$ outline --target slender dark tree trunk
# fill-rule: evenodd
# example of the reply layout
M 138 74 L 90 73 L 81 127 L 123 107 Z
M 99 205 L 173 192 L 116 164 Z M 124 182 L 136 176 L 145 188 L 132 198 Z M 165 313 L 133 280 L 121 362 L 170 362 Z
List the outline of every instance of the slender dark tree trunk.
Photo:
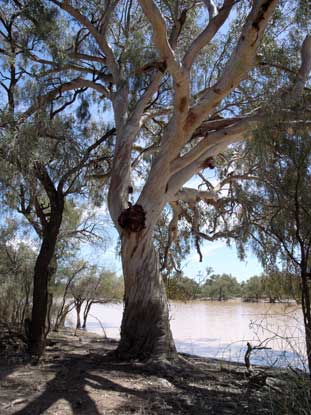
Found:
M 124 307 L 124 311 L 121 329 L 121 338 L 117 352 L 120 357 L 125 359 L 132 358 L 144 359 L 165 357 L 166 358 L 172 358 L 176 356 L 176 351 L 169 324 L 169 316 L 167 300 L 164 284 L 161 276 L 159 272 L 159 261 L 157 253 L 153 246 L 151 235 L 144 231 L 137 233 L 124 233 L 122 236 L 122 258 L 125 287 Z
M 77 318 L 76 325 L 76 330 L 81 328 L 81 321 L 80 317 L 81 309 L 83 302 L 84 301 L 79 300 L 75 300 L 75 306 Z
M 29 285 L 26 281 L 25 288 L 25 297 L 24 304 L 21 317 L 21 321 L 20 323 L 22 329 L 24 326 L 24 322 L 26 317 L 29 318 L 29 313 L 30 295 L 30 289 L 31 291 L 30 283 Z
M 66 284 L 62 300 L 61 305 L 57 313 L 53 330 L 57 331 L 59 328 L 63 328 L 65 323 L 66 318 L 69 312 L 70 312 L 70 308 L 74 303 L 74 301 L 69 303 L 70 304 L 66 304 L 68 292 L 72 282 L 76 275 L 76 273 L 74 273 L 69 279 Z
M 309 372 L 311 378 L 311 307 L 310 290 L 309 277 L 306 272 L 302 272 L 301 277 L 301 292 L 302 308 L 304 323 L 305 332 L 306 348 Z
M 88 300 L 86 303 L 86 304 L 83 314 L 83 320 L 82 329 L 86 329 L 86 325 L 88 316 L 90 311 L 93 304 L 93 300 Z
M 51 329 L 51 315 L 53 303 L 53 294 L 50 292 L 48 292 L 48 298 L 47 313 L 46 328 L 45 337 L 47 336 Z
M 35 264 L 34 280 L 33 301 L 31 324 L 30 345 L 30 353 L 39 356 L 43 353 L 45 346 L 45 326 L 47 313 L 48 299 L 48 291 L 50 252 L 52 249 L 51 239 L 50 235 L 46 235 L 42 242 L 41 248 Z
M 58 234 L 61 224 L 64 205 L 63 196 L 57 195 L 57 200 L 51 211 L 50 220 L 47 224 L 45 229 L 39 254 L 36 261 L 34 273 L 33 304 L 32 311 L 30 337 L 30 354 L 41 356 L 45 348 L 46 338 L 46 323 L 48 303 L 48 286 L 51 275 L 51 262 L 53 265 L 53 261 Z
M 68 315 L 71 310 L 70 308 L 72 304 L 67 304 L 62 308 L 62 312 L 58 314 L 57 319 L 54 326 L 53 330 L 56 331 L 57 331 L 60 329 L 64 328 L 67 315 Z

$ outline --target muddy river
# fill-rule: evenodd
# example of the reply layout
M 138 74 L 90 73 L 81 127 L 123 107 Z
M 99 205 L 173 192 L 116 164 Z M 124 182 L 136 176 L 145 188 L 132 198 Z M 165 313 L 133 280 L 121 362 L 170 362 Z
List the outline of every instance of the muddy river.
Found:
M 178 351 L 202 356 L 220 358 L 235 361 L 243 361 L 247 342 L 253 345 L 260 345 L 270 348 L 265 350 L 261 350 L 253 353 L 252 362 L 260 364 L 273 365 L 281 367 L 290 364 L 296 367 L 303 367 L 305 351 L 304 346 L 302 316 L 298 306 L 291 304 L 245 303 L 238 300 L 224 302 L 198 301 L 185 303 L 177 302 L 170 303 L 170 315 L 172 332 Z M 99 333 L 105 332 L 108 337 L 119 338 L 123 304 L 107 304 L 103 305 L 93 305 L 86 330 Z M 72 325 L 76 321 L 73 313 L 70 318 Z

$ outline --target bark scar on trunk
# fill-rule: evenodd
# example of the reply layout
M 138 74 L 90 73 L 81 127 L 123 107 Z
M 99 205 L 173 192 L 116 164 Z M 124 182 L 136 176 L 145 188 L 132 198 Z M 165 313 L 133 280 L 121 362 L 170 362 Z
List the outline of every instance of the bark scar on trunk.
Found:
M 141 205 L 136 204 L 132 206 L 129 206 L 129 208 L 123 210 L 120 215 L 118 219 L 118 222 L 121 227 L 126 230 L 137 233 L 141 231 L 145 228 L 145 224 L 146 214 Z
M 206 169 L 204 168 L 214 169 L 215 167 L 215 161 L 213 157 L 208 157 L 207 159 L 202 162 L 201 167 L 201 168 Z

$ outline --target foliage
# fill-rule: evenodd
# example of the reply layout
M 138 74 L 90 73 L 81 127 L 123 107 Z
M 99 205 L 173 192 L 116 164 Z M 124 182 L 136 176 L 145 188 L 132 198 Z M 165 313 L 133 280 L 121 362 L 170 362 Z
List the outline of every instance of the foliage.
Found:
M 35 252 L 29 245 L 18 238 L 16 223 L 11 221 L 7 225 L 2 227 L 0 231 L 0 311 L 1 321 L 11 325 L 17 326 L 21 328 L 25 318 L 29 317 L 31 308 L 32 280 L 32 272 L 35 260 Z
M 257 301 L 261 299 L 265 299 L 272 303 L 275 302 L 285 301 L 290 299 L 298 302 L 297 293 L 299 290 L 299 277 L 288 272 L 276 270 L 272 270 L 259 276 L 253 276 L 243 283 L 241 285 L 241 289 L 242 295 L 245 301 Z
M 102 269 L 83 261 L 70 258 L 59 270 L 56 276 L 56 281 L 53 290 L 55 299 L 52 313 L 53 325 L 56 330 L 63 326 L 68 315 L 75 308 L 77 317 L 77 328 L 86 328 L 87 318 L 93 304 L 101 304 L 118 301 L 122 301 L 123 295 L 123 283 L 122 278 L 117 277 L 115 273 Z M 83 322 L 81 325 L 80 315 L 83 311 Z
M 262 277 L 258 276 L 251 276 L 247 281 L 242 284 L 242 294 L 243 298 L 247 301 L 257 301 L 261 298 L 263 297 L 263 281 Z
M 240 286 L 236 278 L 231 275 L 226 274 L 218 275 L 213 274 L 208 277 L 201 289 L 202 296 L 221 301 L 226 300 L 231 297 L 236 297 L 240 296 Z
M 167 279 L 167 294 L 169 299 L 173 300 L 184 301 L 193 300 L 197 298 L 200 293 L 200 287 L 198 283 L 194 280 L 183 275 L 179 273 L 177 273 L 173 276 Z
M 167 279 L 167 288 L 168 298 L 172 300 L 183 301 L 189 301 L 198 299 L 223 301 L 234 298 L 241 298 L 245 301 L 254 302 L 260 301 L 281 302 L 291 300 L 300 301 L 298 295 L 300 287 L 299 284 L 299 276 L 283 271 L 273 270 L 258 276 L 253 276 L 242 282 L 238 282 L 236 278 L 231 275 L 225 274 L 218 275 L 208 269 L 205 277 L 199 281 L 189 278 L 182 274 L 178 273 Z
M 310 219 L 311 197 L 311 136 L 305 120 L 305 113 L 294 100 L 290 100 L 288 104 L 297 105 L 296 111 L 300 111 L 301 122 L 293 124 L 287 113 L 282 117 L 267 120 L 265 128 L 257 131 L 254 142 L 249 144 L 252 150 L 244 165 L 248 163 L 257 163 L 257 180 L 241 186 L 236 194 L 241 203 L 240 218 L 245 233 L 239 244 L 250 244 L 268 272 L 269 279 L 264 281 L 264 290 L 271 300 L 284 296 L 284 291 L 280 289 L 280 280 L 286 275 L 294 274 L 299 278 L 297 282 L 286 288 L 287 293 L 290 288 L 297 299 L 297 291 L 300 297 L 306 333 L 306 341 L 309 364 L 311 368 L 311 305 L 310 268 L 311 230 Z M 283 289 L 287 285 L 282 283 Z M 275 115 L 272 110 L 271 117 Z

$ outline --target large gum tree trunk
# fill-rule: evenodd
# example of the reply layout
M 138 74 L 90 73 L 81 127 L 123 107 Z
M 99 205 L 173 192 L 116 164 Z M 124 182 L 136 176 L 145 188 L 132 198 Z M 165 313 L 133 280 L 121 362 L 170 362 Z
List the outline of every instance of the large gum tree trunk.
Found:
M 169 324 L 169 314 L 166 294 L 164 285 L 159 270 L 159 265 L 158 256 L 152 242 L 151 234 L 131 233 L 124 232 L 122 236 L 122 260 L 125 286 L 124 311 L 121 329 L 121 338 L 118 350 L 118 356 L 125 359 L 132 358 L 136 358 L 142 360 L 150 358 L 173 358 L 177 355 Z

